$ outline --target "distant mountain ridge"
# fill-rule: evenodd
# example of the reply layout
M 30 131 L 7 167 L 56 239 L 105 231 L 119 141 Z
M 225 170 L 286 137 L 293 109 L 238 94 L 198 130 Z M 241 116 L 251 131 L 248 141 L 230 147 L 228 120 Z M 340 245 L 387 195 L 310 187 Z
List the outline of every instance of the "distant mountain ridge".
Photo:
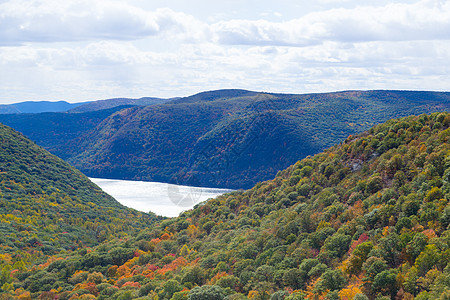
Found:
M 58 124 L 51 123 L 58 113 L 49 118 L 41 114 L 26 116 L 22 120 L 0 115 L 0 121 L 21 131 L 35 141 L 63 158 L 89 176 L 93 177 L 167 182 L 200 186 L 232 188 L 247 188 L 260 181 L 272 178 L 279 171 L 294 163 L 299 159 L 319 152 L 354 134 L 364 131 L 374 125 L 392 118 L 450 110 L 450 93 L 444 92 L 410 91 L 350 91 L 299 95 L 256 92 L 241 90 L 220 90 L 205 92 L 159 104 L 118 108 L 108 112 L 102 110 L 95 112 L 95 121 L 90 122 L 90 117 L 84 113 L 71 114 L 73 124 L 84 124 L 79 132 L 76 126 L 63 125 L 67 117 L 61 118 Z M 40 130 L 29 129 L 30 121 L 40 125 Z M 53 125 L 58 127 L 53 134 L 47 134 Z
M 0 114 L 8 114 L 31 113 L 54 112 L 64 112 L 84 104 L 85 103 L 69 103 L 65 101 L 59 101 L 55 102 L 47 101 L 27 101 L 13 104 L 5 105 L 0 105 Z
M 254 96 L 260 93 L 256 92 L 247 90 L 237 89 L 223 89 L 221 90 L 217 90 L 201 92 L 190 96 L 177 98 L 172 100 L 171 103 L 189 103 L 200 102 L 213 101 L 222 99 L 223 100 L 231 98 L 236 98 L 246 96 Z
M 122 106 L 144 106 L 148 105 L 161 104 L 170 101 L 176 98 L 168 99 L 159 98 L 151 97 L 144 97 L 139 99 L 125 98 L 117 98 L 102 100 L 92 101 L 76 107 L 67 112 L 74 113 L 81 113 L 85 112 L 102 110 Z
M 165 103 L 179 98 L 171 98 L 167 99 L 152 97 L 143 97 L 138 99 L 130 98 L 114 98 L 110 99 L 89 101 L 74 103 L 69 103 L 65 101 L 29 101 L 10 104 L 6 104 L 0 105 L 0 114 L 17 114 L 53 112 L 58 112 L 81 113 L 101 110 L 124 106 L 142 106 Z

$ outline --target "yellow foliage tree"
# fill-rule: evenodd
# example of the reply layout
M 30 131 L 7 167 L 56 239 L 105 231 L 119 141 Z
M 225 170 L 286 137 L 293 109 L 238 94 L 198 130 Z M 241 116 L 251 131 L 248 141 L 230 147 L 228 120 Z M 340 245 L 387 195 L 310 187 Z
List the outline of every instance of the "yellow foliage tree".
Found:
M 362 293 L 362 292 L 357 284 L 352 284 L 343 289 L 339 292 L 339 296 L 341 300 L 352 300 L 356 294 Z

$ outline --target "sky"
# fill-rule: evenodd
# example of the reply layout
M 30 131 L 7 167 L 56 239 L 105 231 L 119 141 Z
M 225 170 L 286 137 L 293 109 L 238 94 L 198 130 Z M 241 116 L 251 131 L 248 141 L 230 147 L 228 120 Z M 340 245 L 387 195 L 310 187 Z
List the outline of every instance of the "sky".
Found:
M 0 104 L 36 100 L 79 102 L 120 97 L 171 97 L 186 96 L 208 90 L 236 88 L 268 92 L 294 93 L 329 92 L 347 90 L 393 89 L 449 91 L 450 76 L 450 1 L 432 0 L 414 1 L 356 0 L 320 0 L 316 1 L 296 0 L 228 0 L 224 1 L 184 0 L 0 0 Z

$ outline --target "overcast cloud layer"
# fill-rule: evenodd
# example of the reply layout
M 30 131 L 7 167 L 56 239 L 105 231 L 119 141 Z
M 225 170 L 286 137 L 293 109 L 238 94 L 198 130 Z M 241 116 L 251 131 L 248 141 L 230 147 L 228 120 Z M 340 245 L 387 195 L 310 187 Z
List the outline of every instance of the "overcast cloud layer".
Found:
M 322 0 L 313 5 L 309 2 L 281 0 L 276 8 L 271 1 L 228 1 L 228 7 L 202 0 L 193 0 L 190 7 L 177 0 L 172 1 L 42 0 L 14 0 L 0 2 L 0 104 L 29 100 L 65 100 L 72 102 L 119 97 L 157 96 L 161 97 L 184 96 L 206 90 L 225 88 L 242 88 L 260 91 L 297 93 L 360 89 L 448 90 L 450 51 L 450 2 L 433 0 L 417 1 L 354 1 Z

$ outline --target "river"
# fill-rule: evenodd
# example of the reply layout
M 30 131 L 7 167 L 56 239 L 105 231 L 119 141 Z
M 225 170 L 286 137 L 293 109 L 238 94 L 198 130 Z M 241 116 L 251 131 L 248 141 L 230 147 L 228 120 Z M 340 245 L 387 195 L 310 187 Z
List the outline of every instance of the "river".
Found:
M 228 189 L 196 187 L 153 182 L 105 179 L 97 178 L 89 178 L 104 191 L 116 199 L 117 201 L 126 206 L 141 211 L 146 212 L 150 211 L 158 215 L 169 217 L 176 217 L 183 211 L 191 209 L 197 204 L 225 193 L 233 191 Z

